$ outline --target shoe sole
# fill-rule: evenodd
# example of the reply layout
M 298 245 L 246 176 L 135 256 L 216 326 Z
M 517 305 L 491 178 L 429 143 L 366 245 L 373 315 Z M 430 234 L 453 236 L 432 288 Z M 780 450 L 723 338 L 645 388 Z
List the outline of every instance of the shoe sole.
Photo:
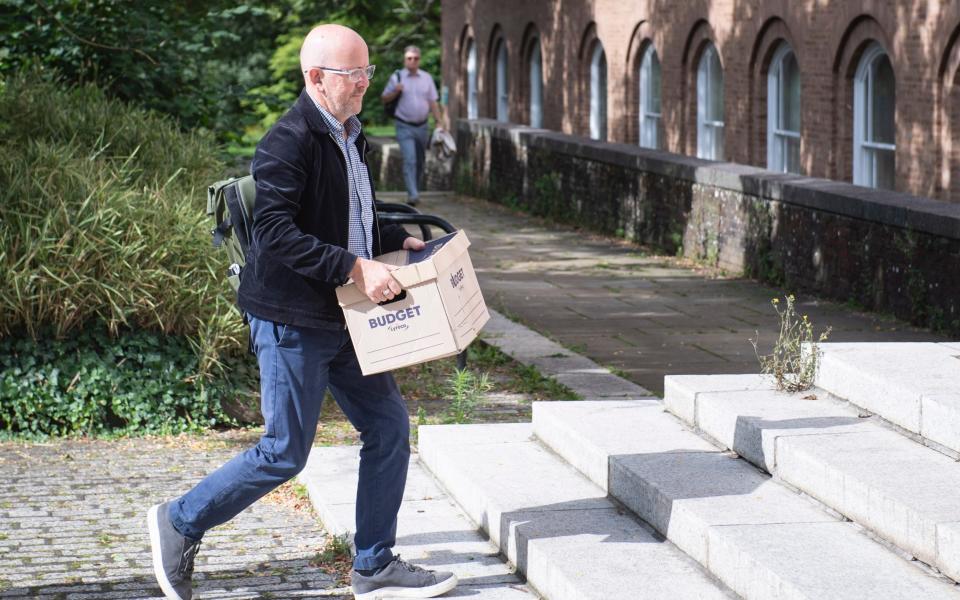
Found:
M 161 547 L 160 546 L 159 515 L 160 503 L 150 508 L 148 512 L 147 519 L 152 551 L 152 557 L 155 576 L 165 596 L 170 600 L 184 600 L 174 589 L 167 577 L 163 568 Z
M 431 598 L 445 593 L 453 589 L 458 584 L 458 578 L 454 575 L 449 578 L 432 586 L 423 588 L 407 588 L 395 587 L 383 588 L 362 594 L 354 594 L 355 600 L 379 600 L 389 598 Z

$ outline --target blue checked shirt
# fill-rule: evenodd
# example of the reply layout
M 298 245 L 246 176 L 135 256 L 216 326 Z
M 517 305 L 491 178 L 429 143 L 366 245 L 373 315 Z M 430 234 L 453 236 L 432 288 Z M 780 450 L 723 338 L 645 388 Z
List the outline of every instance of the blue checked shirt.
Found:
M 347 167 L 349 198 L 349 220 L 348 251 L 356 256 L 368 259 L 372 258 L 373 206 L 373 196 L 366 168 L 362 161 L 355 143 L 362 127 L 356 116 L 351 116 L 346 123 L 350 133 L 345 140 L 344 135 L 344 126 L 318 103 L 314 100 L 315 105 L 324 119 L 345 158 Z

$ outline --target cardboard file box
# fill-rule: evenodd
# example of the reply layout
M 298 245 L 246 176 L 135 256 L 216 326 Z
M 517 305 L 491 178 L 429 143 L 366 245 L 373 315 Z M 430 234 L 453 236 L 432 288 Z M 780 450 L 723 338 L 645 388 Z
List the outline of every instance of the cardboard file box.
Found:
M 336 290 L 362 371 L 366 375 L 403 367 L 457 354 L 466 348 L 490 317 L 468 253 L 469 241 L 464 231 L 458 232 L 428 242 L 422 251 L 400 251 L 378 256 L 376 260 L 399 267 L 391 273 L 406 291 L 393 301 L 381 304 L 372 303 L 353 282 Z

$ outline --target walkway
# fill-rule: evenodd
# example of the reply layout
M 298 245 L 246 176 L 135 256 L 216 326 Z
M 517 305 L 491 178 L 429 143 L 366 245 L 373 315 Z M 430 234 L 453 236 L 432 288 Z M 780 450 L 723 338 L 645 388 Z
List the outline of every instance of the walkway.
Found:
M 0 444 L 0 598 L 48 598 L 102 600 L 112 598 L 163 598 L 153 576 L 145 516 L 149 505 L 184 492 L 204 475 L 256 440 L 256 434 L 207 434 L 201 438 L 135 439 L 112 441 L 58 441 L 45 444 Z M 313 564 L 326 538 L 311 514 L 268 500 L 243 511 L 231 524 L 208 532 L 197 558 L 195 598 L 345 598 L 343 584 Z
M 420 210 L 442 216 L 458 227 L 465 229 L 472 243 L 471 253 L 488 305 L 630 379 L 657 394 L 662 394 L 664 374 L 758 373 L 757 359 L 749 339 L 760 333 L 761 351 L 769 351 L 779 325 L 770 300 L 783 292 L 749 280 L 712 277 L 675 258 L 645 254 L 636 246 L 551 225 L 546 227 L 541 219 L 523 216 L 495 203 L 443 194 L 427 194 Z M 829 341 L 943 341 L 947 339 L 891 318 L 858 312 L 842 305 L 799 294 L 798 309 L 809 315 L 817 331 L 829 325 L 834 329 Z M 396 198 L 392 193 L 381 193 L 381 199 Z

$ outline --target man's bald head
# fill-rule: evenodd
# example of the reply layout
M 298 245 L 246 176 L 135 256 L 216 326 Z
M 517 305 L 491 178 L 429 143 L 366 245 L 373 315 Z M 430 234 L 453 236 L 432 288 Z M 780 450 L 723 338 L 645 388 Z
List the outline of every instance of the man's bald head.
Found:
M 367 45 L 360 35 L 348 27 L 334 24 L 326 24 L 313 28 L 305 38 L 301 48 L 300 56 L 306 92 L 327 111 L 342 123 L 361 111 L 363 95 L 371 83 L 363 72 L 357 80 L 347 72 L 366 69 L 369 65 L 369 54 Z
M 365 56 L 368 52 L 366 43 L 358 33 L 347 27 L 336 24 L 325 24 L 313 28 L 304 39 L 300 52 L 301 71 L 305 71 L 312 66 L 324 66 L 338 68 L 353 68 L 365 65 L 353 65 L 346 62 L 356 55 L 357 51 L 361 49 Z

